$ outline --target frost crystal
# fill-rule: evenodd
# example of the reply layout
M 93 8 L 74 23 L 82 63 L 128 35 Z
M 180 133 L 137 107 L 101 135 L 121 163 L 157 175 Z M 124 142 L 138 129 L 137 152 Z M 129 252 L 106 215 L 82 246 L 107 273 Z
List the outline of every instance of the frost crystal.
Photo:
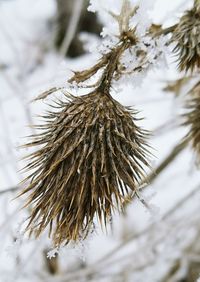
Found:
M 124 81 L 126 84 L 131 82 L 135 86 L 139 86 L 141 85 L 149 70 L 150 70 L 156 67 L 160 67 L 165 60 L 165 52 L 164 54 L 165 49 L 166 39 L 162 38 L 154 39 L 148 36 L 144 36 L 146 37 L 141 38 L 141 42 L 129 49 L 125 51 L 121 59 L 121 73 L 124 75 L 120 77 L 119 84 L 120 84 Z
M 59 248 L 57 247 L 51 250 L 47 253 L 47 258 L 50 259 L 56 257 L 56 256 L 59 252 Z
M 118 23 L 114 22 L 110 13 L 111 12 L 114 14 L 118 15 L 120 14 L 121 6 L 122 6 L 124 2 L 130 3 L 131 8 L 138 7 L 137 12 L 130 20 L 130 26 L 131 28 L 137 26 L 138 32 L 138 34 L 144 34 L 145 32 L 150 26 L 152 22 L 150 16 L 150 11 L 152 10 L 155 1 L 151 0 L 129 0 L 131 1 L 125 0 L 112 0 L 108 1 L 104 0 L 100 1 L 96 0 L 90 0 L 90 4 L 87 11 L 99 13 L 98 14 L 104 25 L 106 27 L 107 35 L 117 35 L 119 34 Z
M 97 49 L 102 55 L 107 53 L 118 44 L 119 38 L 123 32 L 130 31 L 136 35 L 137 43 L 133 46 L 125 51 L 122 57 L 115 79 L 121 83 L 124 81 L 132 83 L 136 86 L 140 85 L 148 72 L 153 67 L 157 67 L 163 62 L 166 40 L 161 37 L 157 38 L 153 38 L 149 33 L 149 29 L 152 25 L 152 21 L 150 16 L 150 12 L 154 4 L 154 0 L 143 0 L 139 1 L 135 0 L 124 0 L 110 1 L 108 2 L 104 0 L 100 1 L 95 0 L 91 0 L 88 10 L 94 12 L 98 13 L 105 26 L 101 34 L 103 38 L 102 44 L 97 47 Z

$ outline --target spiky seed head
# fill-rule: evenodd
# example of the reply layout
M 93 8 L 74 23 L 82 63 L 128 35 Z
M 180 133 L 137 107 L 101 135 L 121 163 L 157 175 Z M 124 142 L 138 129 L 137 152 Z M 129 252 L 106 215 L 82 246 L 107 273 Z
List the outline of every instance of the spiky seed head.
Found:
M 190 129 L 188 135 L 191 140 L 192 144 L 197 156 L 197 163 L 200 164 L 200 84 L 197 84 L 195 88 L 193 90 L 191 94 L 192 94 L 188 102 L 187 103 L 187 107 L 189 111 L 185 115 L 185 120 L 186 118 L 185 125 L 190 125 Z
M 185 12 L 185 14 L 181 17 L 180 21 L 175 30 L 172 37 L 172 41 L 177 43 L 174 49 L 174 50 L 178 55 L 179 69 L 182 71 L 188 71 L 188 70 L 192 71 L 200 68 L 200 6 L 197 2 L 198 5 L 193 7 L 195 8 Z
M 148 152 L 146 142 L 146 133 L 135 125 L 135 112 L 123 106 L 108 95 L 97 91 L 80 97 L 76 97 L 66 94 L 67 100 L 58 104 L 60 111 L 52 111 L 45 117 L 48 122 L 40 128 L 44 131 L 36 137 L 28 146 L 41 146 L 37 151 L 30 155 L 30 163 L 26 166 L 33 171 L 25 181 L 28 181 L 27 187 L 21 194 L 30 192 L 27 205 L 34 204 L 27 229 L 38 237 L 48 225 L 50 236 L 53 240 L 55 245 L 76 241 L 86 236 L 93 224 L 95 215 L 101 223 L 106 225 L 113 211 L 120 208 L 128 192 L 136 189 L 137 185 L 144 176 L 144 168 L 148 166 L 146 158 Z

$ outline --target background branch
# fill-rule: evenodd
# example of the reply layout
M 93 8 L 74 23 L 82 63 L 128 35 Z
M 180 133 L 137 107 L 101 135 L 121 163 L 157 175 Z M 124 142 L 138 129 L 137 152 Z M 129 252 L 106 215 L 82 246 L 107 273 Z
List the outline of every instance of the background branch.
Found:
M 76 33 L 76 32 L 81 15 L 82 10 L 84 2 L 84 0 L 74 0 L 73 6 L 73 10 L 71 16 L 70 21 L 68 24 L 68 25 L 64 39 L 60 49 L 60 53 L 64 56 L 67 54 L 68 50 L 73 39 Z

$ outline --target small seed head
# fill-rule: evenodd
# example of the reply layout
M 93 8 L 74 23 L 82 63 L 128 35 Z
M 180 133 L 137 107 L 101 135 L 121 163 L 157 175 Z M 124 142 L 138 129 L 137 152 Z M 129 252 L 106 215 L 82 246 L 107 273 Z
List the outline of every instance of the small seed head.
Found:
M 192 72 L 196 69 L 200 69 L 200 9 L 194 6 L 194 8 L 186 12 L 182 17 L 174 32 L 172 37 L 172 41 L 176 43 L 176 45 L 174 49 L 174 52 L 176 52 L 178 56 L 179 67 L 180 71 L 186 71 L 190 70 Z

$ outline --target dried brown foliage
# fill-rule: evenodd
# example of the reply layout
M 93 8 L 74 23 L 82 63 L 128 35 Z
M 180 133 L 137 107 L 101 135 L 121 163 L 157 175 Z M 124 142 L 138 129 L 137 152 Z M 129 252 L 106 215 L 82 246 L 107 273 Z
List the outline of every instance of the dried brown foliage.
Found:
M 146 160 L 147 150 L 145 139 L 146 133 L 135 125 L 135 113 L 121 105 L 108 94 L 95 91 L 87 95 L 76 97 L 66 94 L 67 102 L 58 102 L 59 111 L 53 111 L 45 116 L 46 124 L 41 127 L 42 131 L 28 146 L 42 146 L 37 151 L 29 156 L 30 162 L 26 168 L 34 170 L 26 180 L 31 184 L 21 193 L 31 192 L 27 205 L 33 203 L 28 229 L 37 236 L 49 225 L 54 244 L 59 245 L 63 242 L 76 241 L 81 237 L 87 236 L 96 215 L 102 224 L 106 224 L 114 210 L 120 209 L 129 189 L 135 191 L 137 185 L 144 176 L 144 167 L 149 165 Z
M 188 135 L 191 140 L 193 147 L 197 155 L 197 162 L 200 163 L 200 84 L 198 83 L 197 83 L 190 93 L 191 95 L 187 103 L 187 107 L 189 111 L 185 114 L 185 118 L 186 120 L 185 125 L 189 125 L 190 127 L 190 129 Z
M 176 46 L 175 46 L 174 50 L 178 55 L 179 69 L 182 71 L 186 71 L 190 70 L 192 71 L 197 68 L 199 69 L 200 67 L 200 12 L 199 3 L 200 2 L 196 1 L 196 5 L 190 10 L 186 11 L 184 15 L 181 18 L 178 24 L 173 33 L 172 40 L 172 41 L 176 42 Z

